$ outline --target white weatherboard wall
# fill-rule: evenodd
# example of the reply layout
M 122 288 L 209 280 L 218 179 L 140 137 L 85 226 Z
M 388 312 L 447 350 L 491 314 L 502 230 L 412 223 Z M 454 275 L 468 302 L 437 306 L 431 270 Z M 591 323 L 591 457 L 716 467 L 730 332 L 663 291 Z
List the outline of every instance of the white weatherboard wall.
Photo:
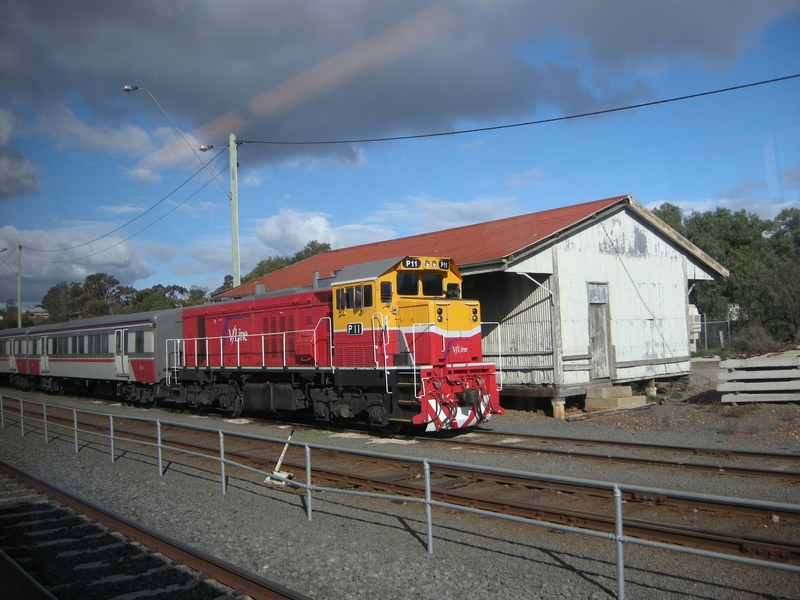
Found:
M 712 279 L 711 275 L 689 260 L 685 254 L 627 212 L 621 211 L 571 234 L 543 251 L 509 267 L 511 272 L 542 273 L 553 272 L 556 279 L 560 338 L 554 342 L 558 357 L 584 356 L 590 353 L 589 312 L 589 284 L 606 284 L 609 321 L 611 380 L 643 379 L 690 371 L 687 314 L 687 280 Z M 566 368 L 558 369 L 562 385 L 579 385 L 591 381 L 593 371 L 583 368 L 592 361 L 586 359 L 576 362 L 565 362 Z

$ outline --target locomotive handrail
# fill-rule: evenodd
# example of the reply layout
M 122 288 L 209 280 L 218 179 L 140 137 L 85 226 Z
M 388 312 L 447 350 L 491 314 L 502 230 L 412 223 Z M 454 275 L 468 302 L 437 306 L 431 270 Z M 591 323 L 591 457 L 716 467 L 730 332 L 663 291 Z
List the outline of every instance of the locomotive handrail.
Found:
M 328 345 L 329 351 L 329 364 L 332 371 L 336 370 L 335 369 L 333 361 L 333 332 L 332 317 L 321 317 L 318 321 L 313 331 L 313 355 L 315 368 L 318 366 L 317 357 L 317 330 L 323 321 L 327 321 L 328 325 L 328 336 L 329 341 Z
M 224 342 L 227 339 L 236 344 L 236 367 L 242 368 L 242 359 L 241 344 L 251 338 L 261 338 L 261 364 L 252 366 L 268 367 L 266 353 L 266 341 L 268 337 L 281 336 L 281 367 L 288 367 L 287 344 L 287 335 L 295 335 L 303 333 L 311 334 L 313 347 L 312 355 L 315 367 L 319 366 L 317 351 L 317 330 L 324 321 L 328 321 L 328 340 L 330 368 L 333 368 L 332 321 L 329 317 L 322 317 L 313 329 L 304 329 L 279 332 L 269 332 L 250 334 L 246 337 L 236 336 L 233 340 L 231 335 L 226 335 L 190 338 L 174 338 L 166 341 L 168 354 L 170 344 L 180 344 L 183 348 L 183 352 L 174 352 L 181 357 L 172 370 L 177 373 L 178 368 L 187 366 L 185 358 L 187 354 L 185 349 L 187 344 L 192 344 L 194 348 L 193 357 L 195 367 L 201 366 L 197 350 L 202 342 L 206 349 L 206 360 L 210 359 L 209 344 L 217 341 L 219 345 L 219 358 L 214 361 L 216 366 L 223 369 L 226 365 L 225 358 Z
M 387 394 L 392 393 L 389 387 L 389 381 L 388 356 L 386 352 L 386 347 L 388 335 L 388 318 L 380 312 L 373 312 L 371 318 L 371 326 L 377 318 L 379 327 L 381 331 L 381 344 L 383 360 L 385 387 Z M 376 366 L 379 366 L 377 358 L 378 345 L 375 339 L 375 329 L 373 324 L 372 329 L 374 358 Z

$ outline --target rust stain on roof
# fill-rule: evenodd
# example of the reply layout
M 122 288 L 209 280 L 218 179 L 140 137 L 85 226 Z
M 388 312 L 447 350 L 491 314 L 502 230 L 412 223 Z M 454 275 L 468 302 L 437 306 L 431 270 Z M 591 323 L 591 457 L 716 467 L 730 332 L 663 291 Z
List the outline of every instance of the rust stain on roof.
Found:
M 544 240 L 556 233 L 579 223 L 598 212 L 616 204 L 627 204 L 631 196 L 626 195 L 456 228 L 328 251 L 317 255 L 251 281 L 217 296 L 224 297 L 252 294 L 257 283 L 265 284 L 267 291 L 309 286 L 313 285 L 313 272 L 318 271 L 323 278 L 332 276 L 333 271 L 352 265 L 399 256 L 420 255 L 446 257 L 454 260 L 459 267 L 501 260 Z

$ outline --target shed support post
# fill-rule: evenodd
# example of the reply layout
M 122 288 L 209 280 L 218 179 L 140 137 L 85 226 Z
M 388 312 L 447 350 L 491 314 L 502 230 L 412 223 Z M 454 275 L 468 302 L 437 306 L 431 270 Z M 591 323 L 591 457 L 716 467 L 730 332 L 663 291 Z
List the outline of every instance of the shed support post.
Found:
M 553 410 L 553 417 L 557 419 L 565 419 L 565 398 L 552 398 L 551 402 Z

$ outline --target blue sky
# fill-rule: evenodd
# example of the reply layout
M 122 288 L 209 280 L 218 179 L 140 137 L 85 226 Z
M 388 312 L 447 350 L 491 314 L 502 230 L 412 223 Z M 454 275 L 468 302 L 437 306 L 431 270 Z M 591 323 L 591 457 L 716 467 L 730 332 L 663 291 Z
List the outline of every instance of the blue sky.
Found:
M 23 306 L 36 305 L 51 286 L 103 271 L 139 289 L 158 284 L 217 288 L 232 270 L 228 196 L 204 171 L 190 179 L 202 165 L 145 91 L 122 93 L 126 84 L 148 89 L 194 148 L 206 143 L 224 149 L 229 132 L 252 142 L 286 142 L 348 140 L 446 132 L 552 118 L 687 95 L 800 73 L 800 2 L 758 0 L 686 1 L 435 2 L 142 0 L 120 3 L 100 1 L 4 0 L 0 12 L 0 242 L 0 301 L 16 298 L 15 245 L 21 243 Z M 800 207 L 800 78 L 763 86 L 602 116 L 495 131 L 391 142 L 311 145 L 242 144 L 239 148 L 239 217 L 242 274 L 268 255 L 291 255 L 312 239 L 343 247 L 626 194 L 651 207 L 670 201 L 686 210 L 744 209 L 769 219 L 786 207 Z M 228 190 L 227 149 L 201 153 L 222 184 Z

